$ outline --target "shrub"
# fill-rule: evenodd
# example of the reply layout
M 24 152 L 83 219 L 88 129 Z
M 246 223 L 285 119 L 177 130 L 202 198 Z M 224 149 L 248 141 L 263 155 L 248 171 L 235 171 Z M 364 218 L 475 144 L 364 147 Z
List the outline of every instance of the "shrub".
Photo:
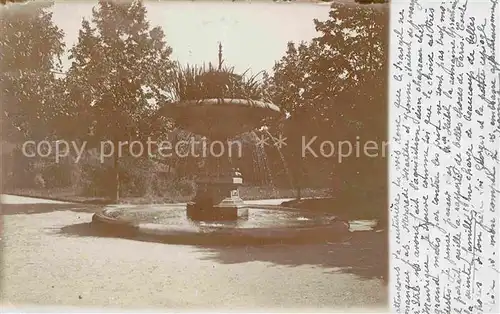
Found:
M 81 176 L 79 177 L 79 181 L 75 183 L 79 195 L 83 196 L 102 197 L 106 197 L 110 195 L 110 187 L 112 187 L 112 172 L 108 169 L 102 166 L 98 166 L 90 164 L 81 164 Z
M 44 187 L 47 188 L 55 188 L 66 187 L 71 186 L 72 182 L 72 172 L 73 168 L 71 164 L 63 163 L 64 164 L 58 163 L 48 163 L 50 164 L 45 164 L 41 166 L 41 173 L 38 175 L 42 176 L 45 182 Z
M 181 195 L 182 196 L 190 196 L 195 194 L 196 190 L 196 184 L 194 181 L 186 179 L 182 179 L 178 181 L 177 181 L 174 186 L 175 191 Z
M 36 188 L 41 189 L 46 187 L 46 182 L 41 174 L 36 174 L 34 180 L 34 184 Z

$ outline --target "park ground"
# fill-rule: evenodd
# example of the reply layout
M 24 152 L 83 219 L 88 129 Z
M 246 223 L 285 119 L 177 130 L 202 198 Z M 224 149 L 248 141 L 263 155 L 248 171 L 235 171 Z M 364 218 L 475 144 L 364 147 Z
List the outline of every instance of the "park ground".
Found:
M 75 204 L 15 196 L 1 195 L 3 225 L 1 233 L 3 264 L 2 268 L 1 303 L 8 308 L 57 306 L 67 310 L 76 307 L 115 310 L 219 310 L 324 311 L 366 311 L 387 312 L 387 286 L 382 277 L 387 269 L 387 255 L 385 257 L 386 235 L 372 231 L 353 232 L 351 239 L 338 243 L 293 246 L 281 245 L 242 247 L 211 247 L 174 245 L 108 237 L 99 237 L 89 231 L 88 225 L 95 207 L 91 205 Z

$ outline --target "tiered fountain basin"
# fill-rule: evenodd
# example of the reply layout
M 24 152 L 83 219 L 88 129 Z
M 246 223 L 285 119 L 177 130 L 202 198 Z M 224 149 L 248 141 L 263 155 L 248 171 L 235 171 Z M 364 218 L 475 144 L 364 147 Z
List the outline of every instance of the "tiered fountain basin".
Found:
M 232 136 L 244 133 L 253 130 L 262 123 L 262 118 L 279 117 L 284 115 L 280 108 L 274 104 L 266 102 L 248 99 L 210 98 L 209 99 L 191 100 L 180 102 L 166 106 L 158 113 L 174 119 L 179 127 L 195 134 L 205 136 L 211 140 L 216 140 L 223 141 Z
M 248 215 L 243 219 L 238 219 L 230 221 L 199 221 L 188 218 L 185 204 L 173 204 L 171 205 L 117 205 L 106 207 L 93 216 L 93 225 L 109 232 L 122 232 L 135 237 L 144 237 L 161 242 L 181 244 L 253 244 L 288 243 L 322 243 L 341 239 L 349 235 L 349 224 L 338 219 L 334 216 L 326 214 L 305 212 L 294 209 L 272 205 L 246 205 Z
M 175 120 L 178 127 L 191 132 L 205 137 L 212 141 L 227 141 L 232 137 L 253 130 L 264 122 L 262 121 L 267 118 L 276 118 L 283 115 L 279 107 L 271 103 L 250 99 L 216 98 L 207 98 L 196 100 L 187 100 L 167 105 L 160 109 L 159 114 L 167 116 Z M 239 195 L 238 188 L 244 181 L 239 171 L 221 168 L 219 162 L 225 159 L 229 160 L 227 152 L 223 152 L 227 155 L 218 159 L 208 155 L 207 162 L 210 175 L 204 178 L 202 174 L 197 181 L 198 186 L 195 198 L 185 206 L 189 219 L 200 221 L 229 221 L 245 219 L 249 216 L 249 210 Z

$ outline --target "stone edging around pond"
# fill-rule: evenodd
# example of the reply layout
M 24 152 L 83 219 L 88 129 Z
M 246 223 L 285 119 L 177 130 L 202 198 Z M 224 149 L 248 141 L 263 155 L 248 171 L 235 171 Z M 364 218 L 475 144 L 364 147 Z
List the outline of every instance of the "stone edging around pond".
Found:
M 150 223 L 136 223 L 111 217 L 106 213 L 112 212 L 113 208 L 105 208 L 94 214 L 92 218 L 92 225 L 99 227 L 106 227 L 106 232 L 116 233 L 117 236 L 124 235 L 125 238 L 136 237 L 142 238 L 145 237 L 155 242 L 162 242 L 180 244 L 253 244 L 292 243 L 296 244 L 303 243 L 324 243 L 330 241 L 337 241 L 351 235 L 347 227 L 344 231 L 344 226 L 328 224 L 304 227 L 249 228 L 248 229 L 222 228 L 205 232 L 200 230 L 180 228 L 170 225 L 165 225 Z M 275 207 L 279 209 L 280 205 Z

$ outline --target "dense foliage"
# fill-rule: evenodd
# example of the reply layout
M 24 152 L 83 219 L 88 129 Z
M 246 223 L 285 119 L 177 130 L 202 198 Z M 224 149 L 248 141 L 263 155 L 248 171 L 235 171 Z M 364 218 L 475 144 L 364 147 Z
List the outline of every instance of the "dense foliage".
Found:
M 376 141 L 381 150 L 387 138 L 387 68 L 386 64 L 388 37 L 388 11 L 386 7 L 362 7 L 333 4 L 329 19 L 325 21 L 314 20 L 318 36 L 308 43 L 289 43 L 285 56 L 275 64 L 272 85 L 274 100 L 291 113 L 291 117 L 285 126 L 285 130 L 291 140 L 286 153 L 292 159 L 290 169 L 294 169 L 295 185 L 308 184 L 305 177 L 309 172 L 309 177 L 316 178 L 322 174 L 328 174 L 331 178 L 333 194 L 351 195 L 355 197 L 361 193 L 381 194 L 384 199 L 387 190 L 386 179 L 387 163 L 380 150 L 379 157 L 375 158 L 363 155 L 350 157 L 341 163 L 335 158 L 304 158 L 301 154 L 302 144 L 301 137 L 310 138 L 319 136 L 314 146 L 316 151 L 320 151 L 319 144 L 324 140 L 335 142 L 348 141 L 354 144 L 358 139 L 361 144 L 365 141 Z
M 146 18 L 146 10 L 143 4 L 137 1 L 131 3 L 121 2 L 100 1 L 97 7 L 93 10 L 92 21 L 83 20 L 77 44 L 70 50 L 72 64 L 67 77 L 69 107 L 65 108 L 66 118 L 73 116 L 78 117 L 80 129 L 76 129 L 76 135 L 80 135 L 87 130 L 96 140 L 112 140 L 117 148 L 118 142 L 140 139 L 151 134 L 150 123 L 157 107 L 170 100 L 168 92 L 173 62 L 169 59 L 172 49 L 166 44 L 163 31 L 159 27 L 151 28 Z M 118 167 L 118 151 L 115 150 L 115 167 Z M 71 131 L 75 131 L 74 126 L 70 126 Z M 120 191 L 116 191 L 117 198 Z
M 58 100 L 54 92 L 60 83 L 54 72 L 59 68 L 59 58 L 64 51 L 63 33 L 57 26 L 53 25 L 51 19 L 52 14 L 46 11 L 49 4 L 45 3 L 31 3 L 27 5 L 6 7 L 0 7 L 0 92 L 2 99 L 1 137 L 21 141 L 25 139 L 35 139 L 51 131 L 51 118 L 57 110 Z
M 146 18 L 146 9 L 139 0 L 132 3 L 120 2 L 100 1 L 98 6 L 93 11 L 92 21 L 83 20 L 77 44 L 70 50 L 72 64 L 67 77 L 69 99 L 72 106 L 67 109 L 67 113 L 73 112 L 78 114 L 80 124 L 101 139 L 127 140 L 136 138 L 148 129 L 147 125 L 148 119 L 159 105 L 170 100 L 168 93 L 171 73 L 174 65 L 170 58 L 172 50 L 165 41 L 163 32 L 160 27 L 150 28 Z

